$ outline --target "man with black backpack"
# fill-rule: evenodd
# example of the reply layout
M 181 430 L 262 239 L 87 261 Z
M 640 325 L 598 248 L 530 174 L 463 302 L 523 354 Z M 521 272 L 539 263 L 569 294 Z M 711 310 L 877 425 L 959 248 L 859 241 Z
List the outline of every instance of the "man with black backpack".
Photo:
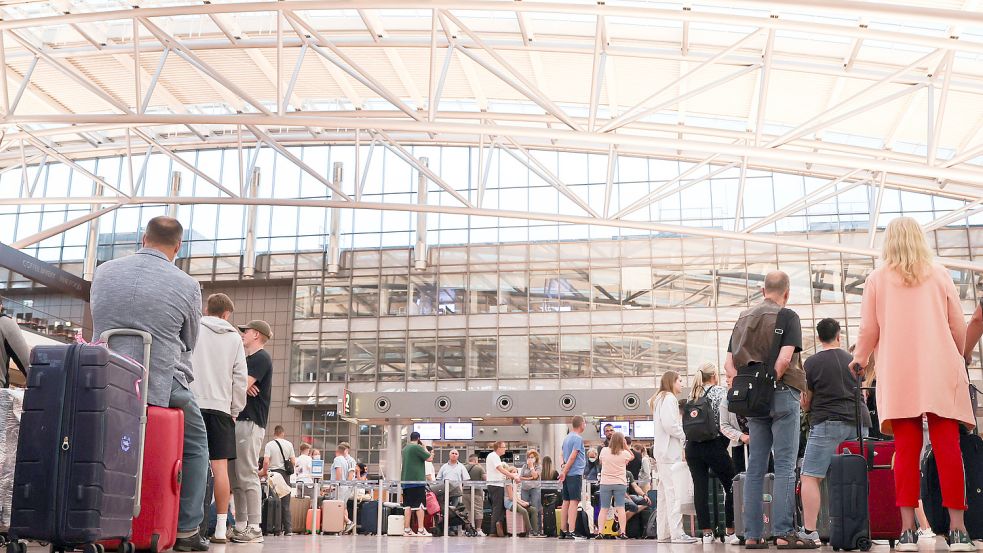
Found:
M 762 290 L 763 302 L 741 313 L 730 339 L 725 366 L 731 385 L 728 395 L 728 408 L 736 414 L 748 416 L 750 436 L 747 478 L 743 498 L 747 549 L 766 549 L 768 536 L 763 536 L 763 485 L 770 452 L 774 452 L 775 475 L 772 508 L 772 526 L 777 545 L 783 548 L 813 548 L 798 536 L 794 526 L 795 486 L 795 468 L 800 428 L 800 398 L 806 384 L 799 356 L 802 348 L 801 321 L 795 312 L 785 307 L 789 299 L 790 285 L 788 274 L 775 270 L 766 276 Z M 744 407 L 748 407 L 746 414 L 739 411 Z

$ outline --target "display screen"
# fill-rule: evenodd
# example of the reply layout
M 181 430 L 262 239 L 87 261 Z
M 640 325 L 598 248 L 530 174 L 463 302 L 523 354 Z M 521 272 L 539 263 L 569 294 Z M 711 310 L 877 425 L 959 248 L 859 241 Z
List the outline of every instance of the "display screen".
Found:
M 457 423 L 444 423 L 444 440 L 473 440 L 473 423 L 467 422 L 459 422 Z
M 642 420 L 634 422 L 634 439 L 649 439 L 654 438 L 654 420 Z
M 601 426 L 601 436 L 604 437 L 604 430 L 607 425 L 614 425 L 614 432 L 620 432 L 626 437 L 630 436 L 630 423 L 627 421 L 602 421 Z
M 414 423 L 413 431 L 418 432 L 423 440 L 441 440 L 441 423 Z

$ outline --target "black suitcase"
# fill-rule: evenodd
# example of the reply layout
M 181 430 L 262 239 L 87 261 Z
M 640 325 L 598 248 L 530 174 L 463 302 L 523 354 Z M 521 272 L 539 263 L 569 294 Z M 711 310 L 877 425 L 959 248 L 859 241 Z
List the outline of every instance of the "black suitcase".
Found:
M 583 508 L 578 508 L 576 523 L 575 534 L 579 536 L 586 537 L 592 536 L 592 532 L 590 530 L 590 523 L 589 516 Z
M 360 504 L 359 508 L 358 525 L 357 533 L 365 535 L 375 535 L 380 533 L 378 526 L 379 518 L 378 520 L 379 501 L 368 501 Z M 388 518 L 390 511 L 389 507 L 382 506 L 382 520 L 383 530 L 382 534 L 385 534 L 385 530 L 387 526 Z
M 9 553 L 26 553 L 26 544 L 15 540 L 29 539 L 50 542 L 53 552 L 83 547 L 87 553 L 96 553 L 101 548 L 95 542 L 103 540 L 121 540 L 124 552 L 134 550 L 130 542 L 132 521 L 139 508 L 148 378 L 146 369 L 134 360 L 112 352 L 103 345 L 72 344 L 61 346 L 37 346 L 33 351 L 21 425 L 31 431 L 20 434 L 14 480 Z M 151 335 L 140 331 L 109 330 L 100 337 L 105 342 L 113 335 L 138 335 L 143 339 L 145 359 L 149 359 Z
M 637 513 L 627 521 L 625 534 L 630 538 L 635 539 L 642 539 L 646 538 L 646 529 L 649 519 L 654 517 L 654 511 L 646 509 Z
M 270 485 L 263 502 L 261 525 L 261 529 L 264 535 L 275 534 L 279 532 L 282 526 L 282 512 L 280 500 Z
M 834 551 L 859 549 L 868 552 L 872 546 L 870 534 L 868 459 L 861 455 L 847 453 L 833 455 L 827 476 L 829 495 L 830 536 L 829 543 Z M 859 451 L 864 451 L 860 412 L 862 377 L 858 377 L 858 384 L 856 388 L 857 409 L 856 415 L 859 445 Z
M 972 539 L 983 539 L 983 439 L 977 434 L 963 434 L 959 437 L 966 483 L 968 508 L 964 515 L 966 527 Z M 945 536 L 949 530 L 949 517 L 948 510 L 942 506 L 942 496 L 935 456 L 931 451 L 922 463 L 921 495 L 925 514 L 934 533 Z

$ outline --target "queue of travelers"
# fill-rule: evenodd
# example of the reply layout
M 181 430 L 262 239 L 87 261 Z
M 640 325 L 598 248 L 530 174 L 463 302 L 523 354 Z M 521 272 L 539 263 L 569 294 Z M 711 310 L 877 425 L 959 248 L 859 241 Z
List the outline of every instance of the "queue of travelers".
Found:
M 484 460 L 452 451 L 448 462 L 435 471 L 433 450 L 414 431 L 402 453 L 402 501 L 406 511 L 404 535 L 430 536 L 423 522 L 429 481 L 452 483 L 451 505 L 464 505 L 474 526 L 500 537 L 509 531 L 505 513 L 515 508 L 530 536 L 541 537 L 551 514 L 544 508 L 544 481 L 558 481 L 556 534 L 559 539 L 585 539 L 599 532 L 579 529 L 583 505 L 592 502 L 591 486 L 596 483 L 600 512 L 595 528 L 623 540 L 632 514 L 655 510 L 658 541 L 683 544 L 722 542 L 738 545 L 735 510 L 743 512 L 743 545 L 748 549 L 768 549 L 770 537 L 779 549 L 819 548 L 820 489 L 840 442 L 870 433 L 893 435 L 897 447 L 892 470 L 903 525 L 895 549 L 917 552 L 919 539 L 933 536 L 919 509 L 921 460 L 928 434 L 950 523 L 945 538 L 951 552 L 976 550 L 966 526 L 966 471 L 960 449 L 960 432 L 976 427 L 966 367 L 983 332 L 983 302 L 976 309 L 967 327 L 949 271 L 935 261 L 918 221 L 903 217 L 892 220 L 885 232 L 881 266 L 870 274 L 864 286 L 859 334 L 852 355 L 843 350 L 841 322 L 827 318 L 816 324 L 819 349 L 802 364 L 803 337 L 799 316 L 787 307 L 791 286 L 787 274 L 777 270 L 766 275 L 760 302 L 741 313 L 728 340 L 723 385 L 716 365 L 700 365 L 688 393 L 681 374 L 666 370 L 648 402 L 655 428 L 651 451 L 609 426 L 603 429 L 605 443 L 593 448 L 584 444 L 585 418 L 573 416 L 557 462 L 531 449 L 515 467 L 503 460 L 508 444 L 497 441 Z M 113 327 L 147 330 L 155 339 L 150 361 L 149 404 L 184 411 L 183 476 L 176 551 L 206 551 L 210 547 L 200 530 L 204 516 L 206 482 L 212 481 L 217 521 L 211 543 L 262 543 L 261 479 L 312 482 L 312 466 L 321 453 L 304 443 L 296 450 L 279 425 L 264 448 L 272 387 L 272 358 L 264 348 L 273 335 L 269 324 L 259 319 L 237 327 L 230 322 L 236 309 L 227 294 L 209 295 L 203 316 L 199 283 L 174 265 L 184 231 L 177 219 L 158 216 L 149 222 L 139 252 L 100 265 L 91 286 L 91 307 L 95 335 Z M 767 415 L 740 416 L 728 405 L 728 393 L 741 369 L 758 363 L 768 366 L 777 382 Z M 367 478 L 367 467 L 351 457 L 349 444 L 340 443 L 326 480 L 347 481 Z M 724 534 L 718 537 L 708 507 L 711 473 L 724 489 Z M 25 348 L 0 316 L 4 342 L 0 362 L 12 360 L 24 371 Z M 682 525 L 681 501 L 691 482 L 699 536 L 689 536 Z M 769 536 L 764 533 L 761 499 L 766 472 L 774 472 Z M 680 406 L 709 414 L 710 430 L 686 431 Z M 800 464 L 802 517 L 795 516 L 802 413 L 809 413 L 809 430 Z M 872 388 L 865 391 L 873 409 L 857 409 L 857 381 L 865 375 Z M 140 344 L 122 339 L 112 348 L 139 359 Z M 744 473 L 743 505 L 734 505 L 733 487 L 737 473 Z M 467 495 L 463 491 L 466 481 L 487 481 L 487 488 Z M 490 524 L 483 524 L 485 502 L 491 503 Z M 679 466 L 688 468 L 688 480 L 679 481 Z M 233 506 L 236 524 L 226 530 Z M 346 513 L 346 533 L 355 530 Z M 275 532 L 290 533 L 288 522 Z M 880 369 L 874 378 L 874 356 Z

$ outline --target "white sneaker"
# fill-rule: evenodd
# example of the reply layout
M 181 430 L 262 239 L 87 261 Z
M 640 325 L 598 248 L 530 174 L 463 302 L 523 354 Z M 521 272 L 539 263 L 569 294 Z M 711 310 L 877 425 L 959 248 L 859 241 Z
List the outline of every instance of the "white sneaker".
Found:
M 424 529 L 420 529 L 416 535 L 419 537 L 431 537 L 433 536 L 429 532 Z
M 658 538 L 657 541 L 657 543 L 669 543 L 672 541 L 671 538 Z
M 732 533 L 733 534 L 727 534 L 724 538 L 724 543 L 727 545 L 740 545 L 740 539 L 737 535 Z
M 702 537 L 702 543 L 705 545 L 712 545 L 716 539 L 714 535 L 710 533 L 704 533 Z
M 478 529 L 477 533 L 477 537 L 486 537 L 486 534 L 480 529 Z
M 413 537 L 417 535 L 410 529 L 404 529 L 404 534 L 402 534 L 406 537 Z
M 684 533 L 679 536 L 672 538 L 670 543 L 675 544 L 694 544 L 699 542 L 700 540 Z
M 917 532 L 919 540 L 924 539 L 928 540 L 936 538 L 936 534 L 930 529 L 921 529 Z

